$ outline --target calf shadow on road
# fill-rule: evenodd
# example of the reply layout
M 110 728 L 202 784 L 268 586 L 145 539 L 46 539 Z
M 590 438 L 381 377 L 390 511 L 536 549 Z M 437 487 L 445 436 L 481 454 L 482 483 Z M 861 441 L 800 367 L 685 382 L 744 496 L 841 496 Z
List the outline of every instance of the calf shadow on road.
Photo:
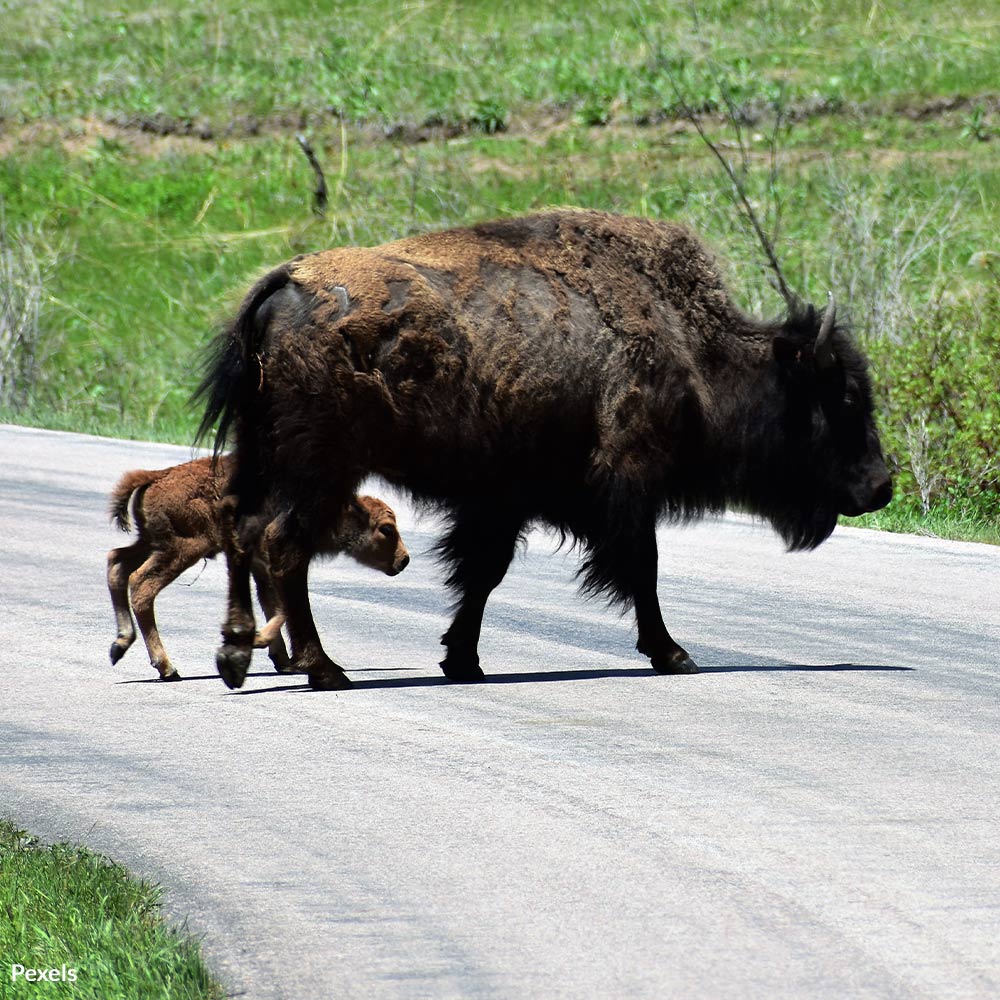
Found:
M 904 666 L 842 663 L 834 664 L 740 664 L 703 666 L 699 674 L 673 676 L 671 681 L 690 682 L 717 674 L 738 673 L 841 673 L 845 672 L 886 673 L 912 672 L 915 668 Z M 655 678 L 659 676 L 647 667 L 606 668 L 530 671 L 488 674 L 476 685 L 525 684 L 617 678 Z M 391 673 L 395 674 L 408 669 L 415 672 L 424 668 L 362 668 L 349 671 L 353 684 L 351 690 L 456 686 L 461 686 L 441 675 L 370 677 L 357 675 Z M 294 681 L 287 675 L 280 675 L 283 683 L 228 692 L 234 696 L 240 696 L 283 693 L 313 693 L 304 676 Z M 184 681 L 220 681 L 217 674 L 184 677 Z M 247 675 L 251 679 L 279 679 L 279 675 L 268 672 L 254 672 Z M 158 677 L 117 682 L 121 684 L 159 684 Z

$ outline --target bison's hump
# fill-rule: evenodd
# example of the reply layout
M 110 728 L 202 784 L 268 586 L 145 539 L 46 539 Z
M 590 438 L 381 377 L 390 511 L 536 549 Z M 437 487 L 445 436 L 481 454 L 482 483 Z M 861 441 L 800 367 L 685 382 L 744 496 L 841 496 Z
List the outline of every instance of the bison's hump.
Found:
M 438 351 L 466 353 L 477 343 L 492 351 L 503 342 L 516 342 L 548 364 L 557 360 L 549 352 L 570 351 L 577 357 L 622 351 L 645 370 L 665 350 L 686 367 L 693 337 L 708 346 L 718 330 L 732 325 L 733 307 L 711 254 L 689 229 L 675 224 L 590 211 L 556 210 L 523 217 L 413 236 L 376 247 L 335 248 L 298 259 L 289 265 L 292 282 L 307 296 L 313 337 L 343 339 L 355 370 L 369 372 L 417 337 L 421 357 Z

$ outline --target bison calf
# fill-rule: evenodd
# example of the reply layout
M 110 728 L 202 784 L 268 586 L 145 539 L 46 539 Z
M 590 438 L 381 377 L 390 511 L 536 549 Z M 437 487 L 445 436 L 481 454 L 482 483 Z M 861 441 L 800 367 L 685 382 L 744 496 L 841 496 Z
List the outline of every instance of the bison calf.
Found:
M 160 591 L 200 559 L 212 558 L 224 548 L 226 515 L 222 498 L 233 462 L 226 456 L 213 465 L 211 458 L 203 458 L 158 471 L 137 470 L 124 474 L 111 494 L 111 517 L 123 531 L 130 531 L 130 505 L 139 538 L 131 545 L 110 550 L 107 559 L 107 578 L 119 634 L 110 648 L 111 663 L 117 663 L 136 639 L 133 609 L 152 663 L 164 681 L 181 679 L 161 643 L 155 619 L 154 602 Z M 320 550 L 329 556 L 343 552 L 362 564 L 392 576 L 404 570 L 410 559 L 399 534 L 393 510 L 378 498 L 359 496 L 348 503 L 336 530 L 327 534 Z M 266 531 L 252 555 L 252 571 L 262 609 L 269 620 L 254 636 L 254 648 L 266 648 L 278 672 L 294 672 L 280 633 L 285 618 L 272 582 L 268 544 L 270 536 Z

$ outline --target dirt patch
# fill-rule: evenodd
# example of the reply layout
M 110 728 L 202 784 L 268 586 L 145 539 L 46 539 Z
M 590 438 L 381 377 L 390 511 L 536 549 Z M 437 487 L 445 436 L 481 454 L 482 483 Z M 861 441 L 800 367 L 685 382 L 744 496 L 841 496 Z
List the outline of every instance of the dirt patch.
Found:
M 24 147 L 45 147 L 60 146 L 70 155 L 83 155 L 99 147 L 101 143 L 116 144 L 140 156 L 157 157 L 173 150 L 191 154 L 204 152 L 205 140 L 196 137 L 175 135 L 158 136 L 153 133 L 124 127 L 113 122 L 91 118 L 82 118 L 67 124 L 48 120 L 39 121 L 8 131 L 0 127 L 0 158 Z
M 62 145 L 70 153 L 83 153 L 101 141 L 120 143 L 138 155 L 157 156 L 173 151 L 195 152 L 213 143 L 286 137 L 302 131 L 324 132 L 343 125 L 329 109 L 282 113 L 266 116 L 238 116 L 222 124 L 200 119 L 157 114 L 115 114 L 103 118 L 89 117 L 66 122 L 46 119 L 18 125 L 0 119 L 0 157 L 26 146 Z M 783 109 L 784 120 L 799 123 L 826 117 L 842 117 L 862 121 L 894 116 L 959 126 L 971 114 L 980 110 L 996 135 L 996 125 L 990 120 L 1000 116 L 1000 94 L 985 94 L 965 97 L 947 97 L 917 100 L 852 103 L 818 98 L 800 101 Z M 486 135 L 475 122 L 429 119 L 423 122 L 399 122 L 388 125 L 371 122 L 344 123 L 352 144 L 390 143 L 408 145 Z M 581 127 L 574 109 L 565 107 L 535 107 L 510 116 L 502 133 L 542 141 L 564 129 Z M 618 117 L 594 128 L 604 132 L 679 134 L 692 126 L 677 113 L 662 112 L 633 118 Z M 773 109 L 763 104 L 748 104 L 740 109 L 741 123 L 750 127 L 773 120 Z M 714 111 L 698 112 L 703 121 L 713 126 L 726 124 L 726 117 Z

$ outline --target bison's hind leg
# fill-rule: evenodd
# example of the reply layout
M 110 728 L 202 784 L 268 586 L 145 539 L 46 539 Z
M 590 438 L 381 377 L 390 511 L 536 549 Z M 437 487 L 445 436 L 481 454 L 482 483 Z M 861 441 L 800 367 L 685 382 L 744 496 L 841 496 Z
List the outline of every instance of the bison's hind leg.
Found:
M 694 674 L 700 672 L 697 664 L 683 648 L 674 644 L 676 648 L 666 650 L 664 653 L 650 651 L 652 647 L 646 647 L 641 640 L 636 643 L 637 651 L 649 657 L 654 672 L 661 674 Z
M 438 546 L 440 557 L 452 565 L 447 585 L 458 592 L 455 617 L 440 641 L 448 651 L 440 666 L 445 676 L 454 681 L 471 682 L 483 679 L 484 674 L 479 661 L 478 646 L 486 603 L 490 595 L 506 574 L 524 525 L 524 517 L 508 510 L 479 506 L 465 506 L 455 513 L 450 530 Z
M 292 651 L 291 672 L 308 674 L 310 687 L 316 690 L 342 690 L 352 686 L 342 668 L 324 652 L 311 610 L 308 589 L 308 572 L 310 563 L 318 548 L 318 540 L 329 535 L 346 502 L 341 502 L 339 494 L 331 487 L 323 505 L 319 507 L 304 507 L 294 513 L 280 516 L 269 524 L 264 534 L 264 545 L 278 604 L 284 611 Z
M 252 569 L 269 516 L 263 511 L 266 505 L 252 476 L 245 475 L 243 483 L 235 479 L 229 485 L 230 492 L 223 498 L 218 507 L 220 530 L 227 567 L 227 596 L 226 615 L 221 627 L 221 643 L 216 652 L 216 667 L 226 686 L 233 690 L 242 687 L 250 666 L 256 634 L 256 629 L 250 585 Z
M 255 635 L 255 627 L 250 590 L 251 561 L 244 551 L 232 544 L 227 544 L 225 548 L 228 581 L 227 614 L 221 632 L 223 640 L 216 653 L 217 670 L 228 688 L 235 689 L 242 687 L 250 665 Z

